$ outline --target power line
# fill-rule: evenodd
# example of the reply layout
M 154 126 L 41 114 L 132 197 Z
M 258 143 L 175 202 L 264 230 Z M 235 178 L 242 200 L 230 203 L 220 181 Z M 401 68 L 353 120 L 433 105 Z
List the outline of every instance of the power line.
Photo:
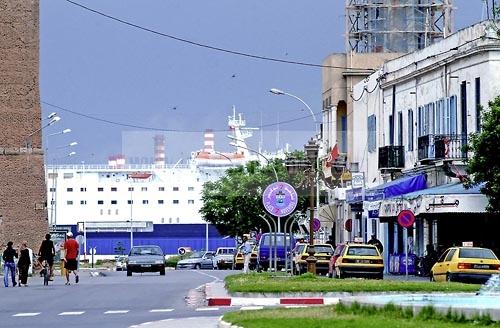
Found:
M 113 125 L 132 128 L 144 130 L 149 130 L 163 132 L 197 132 L 201 133 L 205 131 L 197 130 L 168 129 L 141 125 L 131 124 L 119 122 L 101 118 L 94 116 L 78 112 L 64 107 L 47 102 L 42 100 L 41 103 L 54 108 L 79 116 L 92 120 L 97 121 L 108 124 Z M 276 123 L 271 123 L 258 126 L 259 128 L 263 128 L 276 126 L 280 124 L 286 124 L 308 119 L 312 116 L 309 113 L 308 115 L 283 121 Z M 227 129 L 211 129 L 215 132 L 227 132 Z M 319 112 L 314 114 L 320 114 Z
M 351 70 L 360 70 L 372 72 L 374 71 L 373 69 L 339 66 L 315 64 L 306 62 L 286 60 L 277 58 L 258 55 L 243 52 L 214 46 L 197 42 L 187 39 L 157 31 L 125 20 L 102 12 L 71 0 L 64 0 L 67 2 L 80 8 L 101 16 L 128 26 L 148 32 L 157 35 L 175 40 L 183 43 L 216 51 L 255 59 L 275 62 L 289 64 L 312 67 L 321 68 L 346 69 Z

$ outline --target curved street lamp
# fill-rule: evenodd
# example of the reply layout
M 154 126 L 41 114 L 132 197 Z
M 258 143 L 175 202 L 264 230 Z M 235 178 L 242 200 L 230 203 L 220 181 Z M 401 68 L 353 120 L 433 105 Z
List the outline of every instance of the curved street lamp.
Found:
M 274 88 L 272 88 L 269 90 L 272 94 L 277 95 L 286 95 L 291 97 L 301 102 L 309 111 L 310 112 L 315 124 L 315 126 L 317 122 L 316 117 L 310 106 L 303 100 L 299 97 L 290 93 Z

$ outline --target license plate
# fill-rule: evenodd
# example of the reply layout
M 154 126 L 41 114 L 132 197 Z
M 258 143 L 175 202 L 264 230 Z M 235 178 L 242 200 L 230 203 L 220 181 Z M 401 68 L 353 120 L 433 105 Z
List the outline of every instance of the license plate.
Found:
M 489 265 L 485 264 L 475 264 L 474 267 L 474 269 L 489 269 Z
M 151 265 L 149 264 L 142 264 L 141 267 L 151 267 Z
M 369 265 L 370 261 L 371 260 L 358 260 L 355 262 L 360 263 L 368 263 Z

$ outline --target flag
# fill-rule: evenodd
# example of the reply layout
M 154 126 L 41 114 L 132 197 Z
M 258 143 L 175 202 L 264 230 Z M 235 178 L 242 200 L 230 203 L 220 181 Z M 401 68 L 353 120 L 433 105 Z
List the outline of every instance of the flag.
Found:
M 336 143 L 335 145 L 332 149 L 327 159 L 326 163 L 326 167 L 331 167 L 336 160 L 339 156 L 338 146 Z

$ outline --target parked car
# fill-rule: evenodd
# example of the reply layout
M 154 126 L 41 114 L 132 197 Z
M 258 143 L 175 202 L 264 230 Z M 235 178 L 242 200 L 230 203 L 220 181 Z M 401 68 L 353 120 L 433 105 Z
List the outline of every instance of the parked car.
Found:
M 127 266 L 127 256 L 123 255 L 119 256 L 116 256 L 115 259 L 115 270 L 118 271 L 122 271 L 126 270 Z
M 328 274 L 329 262 L 331 257 L 334 251 L 332 246 L 329 244 L 315 244 L 314 249 L 315 253 L 314 256 L 317 260 L 316 265 L 316 273 L 320 273 Z M 307 264 L 306 260 L 309 256 L 310 244 L 298 244 L 294 251 L 295 255 L 292 261 L 293 263 L 292 268 L 294 274 L 301 274 L 307 272 Z
M 239 246 L 237 251 L 235 255 L 234 256 L 234 269 L 239 270 L 243 269 L 244 265 L 244 256 L 243 251 L 244 245 L 240 245 L 242 246 Z M 249 268 L 250 270 L 254 270 L 257 266 L 257 260 L 258 254 L 256 245 L 253 245 L 252 251 L 250 259 Z
M 335 264 L 338 258 L 342 252 L 346 245 L 345 243 L 342 243 L 337 245 L 332 256 L 331 257 L 329 263 L 329 269 L 328 274 L 330 278 L 333 278 L 335 275 Z
M 222 269 L 232 269 L 233 267 L 234 260 L 234 256 L 236 252 L 236 248 L 234 247 L 219 247 L 216 251 L 213 260 L 213 268 L 221 270 Z
M 127 276 L 132 276 L 132 272 L 158 272 L 162 275 L 165 275 L 165 264 L 164 255 L 162 250 L 159 246 L 153 245 L 143 245 L 139 246 L 134 246 L 130 251 L 126 264 L 127 272 Z
M 334 272 L 334 276 L 338 278 L 353 277 L 361 277 L 383 279 L 383 272 L 384 268 L 383 259 L 379 251 L 376 246 L 367 244 L 346 244 L 335 262 Z
M 294 238 L 290 238 L 288 234 L 280 233 L 263 233 L 259 240 L 258 247 L 258 260 L 257 262 L 259 270 L 268 270 L 270 266 L 270 262 L 271 244 L 273 244 L 273 262 L 274 260 L 274 250 L 276 246 L 277 254 L 276 259 L 278 268 L 276 269 L 284 268 L 287 254 L 286 249 L 290 249 L 290 245 L 294 246 L 295 242 Z M 286 241 L 286 247 L 284 246 Z M 276 239 L 276 242 L 273 240 Z
M 194 252 L 190 253 L 189 257 L 185 259 L 178 261 L 177 266 L 176 264 L 176 269 L 214 269 L 213 264 L 214 252 L 210 251 L 207 252 L 203 251 Z
M 488 280 L 494 274 L 500 274 L 500 262 L 494 253 L 491 249 L 475 247 L 453 247 L 448 249 L 442 254 L 434 265 L 431 270 L 430 277 L 430 281 L 453 281 L 476 282 L 482 283 Z

